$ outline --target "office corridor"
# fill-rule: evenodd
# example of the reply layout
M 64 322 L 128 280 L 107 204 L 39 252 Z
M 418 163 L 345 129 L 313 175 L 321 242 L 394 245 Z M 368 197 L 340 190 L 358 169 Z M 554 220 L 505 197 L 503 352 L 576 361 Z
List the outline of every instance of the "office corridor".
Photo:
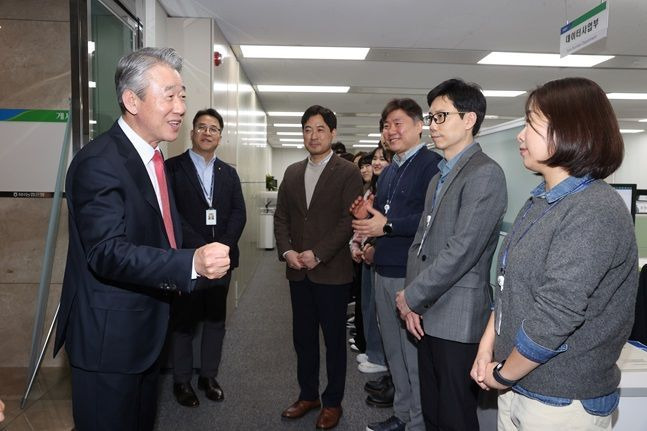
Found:
M 317 413 L 311 412 L 301 419 L 290 421 L 282 419 L 279 413 L 296 399 L 299 392 L 296 380 L 296 356 L 293 350 L 291 332 L 292 328 L 289 289 L 284 273 L 284 265 L 278 262 L 275 250 L 262 253 L 262 259 L 252 281 L 240 300 L 238 308 L 229 319 L 222 360 L 218 380 L 225 392 L 225 402 L 218 403 L 207 400 L 202 391 L 197 391 L 201 405 L 196 408 L 181 407 L 176 403 L 172 394 L 172 375 L 166 374 L 161 377 L 158 417 L 156 430 L 163 431 L 190 430 L 314 430 Z M 375 409 L 365 404 L 364 382 L 375 375 L 362 375 L 357 369 L 355 354 L 349 351 L 345 398 L 343 403 L 344 413 L 337 430 L 364 430 L 367 422 L 386 419 L 391 413 L 391 409 Z M 321 367 L 322 371 L 321 386 L 325 387 L 325 362 L 322 345 Z M 194 376 L 193 383 L 194 389 L 197 380 Z

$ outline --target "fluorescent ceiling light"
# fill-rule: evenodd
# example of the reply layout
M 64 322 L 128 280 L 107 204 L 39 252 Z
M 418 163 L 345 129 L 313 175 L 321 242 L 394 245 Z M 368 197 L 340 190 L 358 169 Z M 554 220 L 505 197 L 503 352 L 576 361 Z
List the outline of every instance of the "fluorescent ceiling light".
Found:
M 369 52 L 369 48 L 340 47 L 322 47 L 300 46 L 275 46 L 253 45 L 240 45 L 241 51 L 244 58 L 266 58 L 289 59 L 318 59 L 341 60 L 364 60 Z
M 266 135 L 266 132 L 264 131 L 239 131 L 239 134 L 244 135 Z
M 638 121 L 640 122 L 647 122 L 647 118 L 646 119 L 642 119 Z
M 282 147 L 301 148 L 303 148 L 303 144 L 282 144 Z
M 278 132 L 275 134 L 279 135 L 283 135 L 288 136 L 286 135 L 298 136 L 302 136 L 302 132 Z
M 311 93 L 348 93 L 350 86 L 319 86 L 297 85 L 266 85 L 258 84 L 257 88 L 259 92 L 288 92 Z
M 96 88 L 96 82 L 94 81 L 88 81 L 89 87 L 90 88 Z
M 379 146 L 376 144 L 353 144 L 355 145 L 351 145 L 355 148 L 375 148 Z
M 287 138 L 280 138 L 279 140 L 282 142 L 303 142 L 303 139 Z
M 497 115 L 485 115 L 484 119 L 497 119 L 500 117 Z
M 610 99 L 623 100 L 647 100 L 647 93 L 624 93 L 617 92 L 613 93 L 607 93 L 607 97 Z
M 293 123 L 274 123 L 273 126 L 276 127 L 295 128 L 302 128 L 301 124 Z M 272 115 L 272 113 L 269 114 Z
M 370 137 L 380 137 L 383 135 L 379 133 L 371 133 L 367 135 Z
M 240 84 L 226 83 L 214 82 L 213 87 L 213 92 L 233 92 L 250 93 L 253 91 L 253 87 L 248 84 Z
M 559 54 L 533 53 L 513 52 L 491 52 L 478 62 L 478 64 L 503 65 L 532 66 L 565 67 L 591 67 L 613 58 L 615 56 L 593 55 L 569 55 L 561 58 Z
M 270 116 L 289 117 L 301 117 L 303 116 L 303 112 L 299 112 L 279 111 L 272 111 L 268 112 L 269 117 Z
M 516 97 L 522 94 L 526 93 L 526 91 L 518 90 L 482 90 L 483 94 L 487 97 Z
M 238 123 L 240 126 L 257 127 L 265 127 L 266 125 L 266 123 L 251 122 L 242 122 Z M 235 126 L 235 123 L 234 124 Z
M 379 142 L 379 140 L 360 140 L 357 142 L 361 143 L 378 144 Z
M 625 134 L 632 134 L 644 132 L 644 129 L 620 129 L 620 133 Z

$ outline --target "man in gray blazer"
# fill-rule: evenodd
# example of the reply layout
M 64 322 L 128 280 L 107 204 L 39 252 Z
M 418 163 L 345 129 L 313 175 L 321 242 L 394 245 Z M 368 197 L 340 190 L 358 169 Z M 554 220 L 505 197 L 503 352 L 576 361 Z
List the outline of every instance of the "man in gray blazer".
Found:
M 444 160 L 439 163 L 440 171 L 430 182 L 420 223 L 408 255 L 405 289 L 397 294 L 396 303 L 409 331 L 420 340 L 418 351 L 422 409 L 427 430 L 479 430 L 476 412 L 478 388 L 470 378 L 469 373 L 478 348 L 479 339 L 488 319 L 492 298 L 489 282 L 489 270 L 498 239 L 500 225 L 507 203 L 505 175 L 499 165 L 484 153 L 474 139 L 485 116 L 486 100 L 478 86 L 458 79 L 451 79 L 440 84 L 428 93 L 429 114 L 424 118 L 436 147 L 444 152 Z
M 352 235 L 350 207 L 355 197 L 362 193 L 362 179 L 358 167 L 333 153 L 331 144 L 336 134 L 336 118 L 333 111 L 315 104 L 306 110 L 301 120 L 304 140 L 309 157 L 288 167 L 278 192 L 274 224 L 279 259 L 286 262 L 286 275 L 289 281 L 293 318 L 293 338 L 297 359 L 297 377 L 300 388 L 299 399 L 282 412 L 282 418 L 297 419 L 323 404 L 316 423 L 317 429 L 330 429 L 337 425 L 342 414 L 341 402 L 344 394 L 346 370 L 346 310 L 353 269 L 348 243 Z M 326 348 L 326 364 L 328 384 L 319 401 L 319 326 L 323 332 Z

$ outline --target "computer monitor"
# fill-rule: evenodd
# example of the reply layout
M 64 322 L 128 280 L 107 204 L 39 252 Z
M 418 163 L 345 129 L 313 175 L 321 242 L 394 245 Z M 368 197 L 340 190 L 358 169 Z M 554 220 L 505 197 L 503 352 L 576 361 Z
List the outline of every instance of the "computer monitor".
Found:
M 635 224 L 636 205 L 635 204 L 637 197 L 637 184 L 619 184 L 610 184 L 620 195 L 627 206 L 628 209 L 631 214 L 632 218 Z

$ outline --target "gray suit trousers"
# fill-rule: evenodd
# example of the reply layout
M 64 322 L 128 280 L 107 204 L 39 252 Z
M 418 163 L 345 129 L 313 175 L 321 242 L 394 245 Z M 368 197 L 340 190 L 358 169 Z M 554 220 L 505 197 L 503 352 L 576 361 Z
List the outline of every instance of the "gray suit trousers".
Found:
M 397 292 L 404 289 L 405 278 L 390 278 L 381 276 L 375 273 L 375 297 L 378 319 L 386 358 L 392 377 L 395 390 L 395 394 L 393 407 L 395 416 L 407 423 L 406 430 L 424 431 L 425 427 L 421 407 L 417 348 L 415 339 L 409 334 L 404 323 L 400 318 L 396 307 L 395 298 Z

